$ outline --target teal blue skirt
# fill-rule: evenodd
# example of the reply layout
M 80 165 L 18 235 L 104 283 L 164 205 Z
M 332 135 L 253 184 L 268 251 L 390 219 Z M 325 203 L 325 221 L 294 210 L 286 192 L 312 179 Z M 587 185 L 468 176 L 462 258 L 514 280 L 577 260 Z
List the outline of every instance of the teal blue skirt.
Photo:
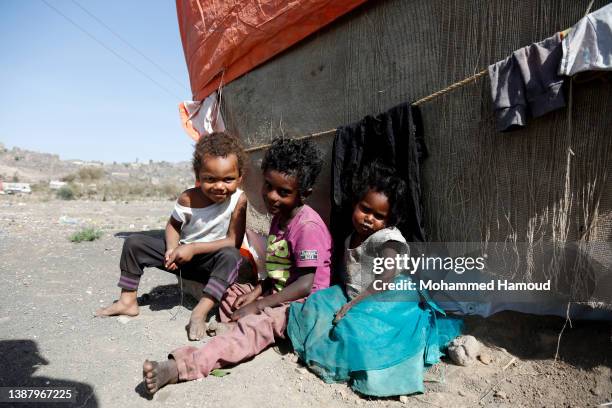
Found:
M 443 352 L 450 341 L 460 334 L 462 323 L 461 319 L 449 318 L 430 300 L 422 300 L 418 291 L 388 291 L 375 294 L 356 304 L 336 326 L 332 324 L 335 313 L 349 300 L 340 286 L 334 286 L 311 295 L 304 303 L 293 303 L 290 308 L 287 332 L 295 351 L 308 367 L 326 382 L 349 382 L 352 388 L 362 394 L 380 397 L 424 392 L 423 377 L 426 367 L 439 362 Z

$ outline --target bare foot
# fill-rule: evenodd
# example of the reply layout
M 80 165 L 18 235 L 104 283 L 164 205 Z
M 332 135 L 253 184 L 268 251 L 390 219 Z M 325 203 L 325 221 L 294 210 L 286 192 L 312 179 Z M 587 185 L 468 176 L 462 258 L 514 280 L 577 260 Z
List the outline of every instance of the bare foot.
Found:
M 136 301 L 127 303 L 121 299 L 120 299 L 107 307 L 96 310 L 95 315 L 97 317 L 105 317 L 121 315 L 133 316 L 137 316 L 139 314 L 139 310 L 138 305 Z
M 160 363 L 155 361 L 144 360 L 143 369 L 143 381 L 148 393 L 153 394 L 163 387 L 168 384 L 175 384 L 178 380 L 178 368 L 175 360 L 171 359 Z
M 208 324 L 207 334 L 211 337 L 221 335 L 228 332 L 232 330 L 236 327 L 237 323 L 233 322 L 226 323 L 213 321 Z
M 210 311 L 215 304 L 214 300 L 206 294 L 204 295 L 192 311 L 189 323 L 187 327 L 188 335 L 189 340 L 195 341 L 200 340 L 205 336 L 207 328 L 206 319 Z

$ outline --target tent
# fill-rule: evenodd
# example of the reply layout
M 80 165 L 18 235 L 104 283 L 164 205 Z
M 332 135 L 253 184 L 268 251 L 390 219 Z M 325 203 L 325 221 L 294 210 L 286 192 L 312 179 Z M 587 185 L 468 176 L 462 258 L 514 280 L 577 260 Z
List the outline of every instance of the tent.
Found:
M 281 132 L 298 135 L 320 132 L 361 119 L 365 115 L 381 112 L 399 103 L 419 99 L 475 73 L 510 54 L 514 50 L 572 26 L 583 16 L 590 2 L 573 0 L 508 2 L 434 0 L 430 1 L 383 0 L 366 2 L 360 1 L 235 1 L 215 2 L 203 9 L 200 0 L 177 0 L 177 9 L 194 100 L 202 100 L 223 83 L 223 115 L 227 127 L 239 135 L 249 147 L 262 145 Z M 607 76 L 586 82 L 572 81 L 567 108 L 532 121 L 526 129 L 504 135 L 496 132 L 487 76 L 421 106 L 429 155 L 423 170 L 426 225 L 431 240 L 442 242 L 512 242 L 532 248 L 543 242 L 563 249 L 547 260 L 558 265 L 566 262 L 565 245 L 587 246 L 587 257 L 598 269 L 570 267 L 572 280 L 563 285 L 581 288 L 580 300 L 593 300 L 593 288 L 612 294 L 609 281 L 612 259 L 612 139 L 608 133 L 612 126 L 612 84 Z M 260 214 L 258 166 L 262 151 L 252 153 L 252 167 L 245 186 L 253 206 L 248 223 L 264 232 L 267 220 Z M 325 215 L 329 209 L 329 167 L 323 173 L 310 203 Z M 513 273 L 526 280 L 552 273 L 549 266 L 537 265 L 525 257 Z M 330 164 L 333 133 L 316 139 Z M 606 5 L 606 0 L 594 0 L 593 10 Z

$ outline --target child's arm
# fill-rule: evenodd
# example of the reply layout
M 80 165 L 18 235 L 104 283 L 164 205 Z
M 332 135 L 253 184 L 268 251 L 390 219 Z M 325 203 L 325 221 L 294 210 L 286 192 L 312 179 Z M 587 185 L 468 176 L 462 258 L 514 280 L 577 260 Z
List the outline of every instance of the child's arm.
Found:
M 178 269 L 177 264 L 173 261 L 169 263 L 170 255 L 179 245 L 180 235 L 180 231 L 182 223 L 174 218 L 171 215 L 166 225 L 165 234 L 166 249 L 165 256 L 165 266 L 168 270 L 173 271 Z
M 190 261 L 195 255 L 213 252 L 225 247 L 232 247 L 240 248 L 243 240 L 246 229 L 246 221 L 247 199 L 244 193 L 239 198 L 236 207 L 233 212 L 230 221 L 227 237 L 219 240 L 208 242 L 200 242 L 187 244 L 179 246 L 170 254 L 169 261 L 177 263 L 179 265 Z
M 374 280 L 369 286 L 350 301 L 345 304 L 336 314 L 333 323 L 335 324 L 342 319 L 351 308 L 364 299 L 379 291 L 377 291 L 374 287 Z M 394 279 L 397 274 L 396 267 L 386 269 L 375 281 L 379 280 L 385 283 Z M 395 258 L 397 251 L 393 247 L 387 246 L 382 249 L 381 254 L 383 258 Z
M 310 294 L 312 288 L 316 267 L 307 267 L 305 268 L 298 268 L 299 278 L 286 287 L 282 291 L 270 295 L 255 301 L 244 306 L 234 312 L 231 317 L 234 322 L 247 315 L 261 312 L 267 307 L 274 307 L 284 303 L 293 301 L 304 298 Z

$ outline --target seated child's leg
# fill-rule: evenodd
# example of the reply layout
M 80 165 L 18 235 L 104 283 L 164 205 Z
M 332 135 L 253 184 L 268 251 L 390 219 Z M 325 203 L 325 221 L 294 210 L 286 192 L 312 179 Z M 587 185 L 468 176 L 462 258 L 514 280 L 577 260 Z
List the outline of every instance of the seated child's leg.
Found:
M 234 303 L 238 297 L 244 294 L 249 293 L 254 289 L 254 285 L 247 283 L 243 284 L 239 283 L 235 283 L 229 287 L 223 296 L 219 305 L 219 321 L 226 323 L 231 321 L 231 316 L 234 311 L 232 307 Z
M 180 380 L 186 381 L 193 380 L 207 376 L 213 369 L 239 363 L 260 353 L 275 342 L 275 337 L 284 338 L 287 324 L 287 315 L 289 304 L 266 309 L 262 313 L 249 315 L 239 320 L 235 328 L 229 332 L 215 337 L 201 348 L 186 346 L 173 351 L 170 356 L 176 361 Z
M 96 316 L 105 316 L 124 315 L 135 316 L 139 314 L 137 299 L 137 291 L 140 279 L 144 271 L 143 267 L 163 267 L 164 262 L 165 244 L 165 240 L 141 234 L 135 234 L 127 237 L 124 242 L 120 262 L 120 267 L 121 273 L 118 286 L 122 289 L 120 299 L 116 302 L 107 307 L 96 310 Z
M 205 254 L 194 259 L 187 267 L 188 273 L 187 277 L 196 275 L 201 276 L 208 276 L 203 290 L 204 295 L 192 312 L 189 323 L 188 336 L 190 340 L 198 340 L 205 336 L 206 328 L 206 317 L 211 310 L 221 299 L 226 290 L 236 279 L 238 275 L 238 270 L 243 260 L 238 250 L 232 247 L 227 247 L 213 253 Z
M 236 323 L 231 321 L 231 316 L 235 310 L 233 306 L 238 297 L 244 294 L 250 293 L 254 288 L 253 284 L 246 283 L 242 284 L 240 283 L 235 283 L 229 287 L 222 298 L 219 305 L 217 321 L 209 323 L 207 330 L 207 334 L 211 337 L 225 333 L 233 329 Z

